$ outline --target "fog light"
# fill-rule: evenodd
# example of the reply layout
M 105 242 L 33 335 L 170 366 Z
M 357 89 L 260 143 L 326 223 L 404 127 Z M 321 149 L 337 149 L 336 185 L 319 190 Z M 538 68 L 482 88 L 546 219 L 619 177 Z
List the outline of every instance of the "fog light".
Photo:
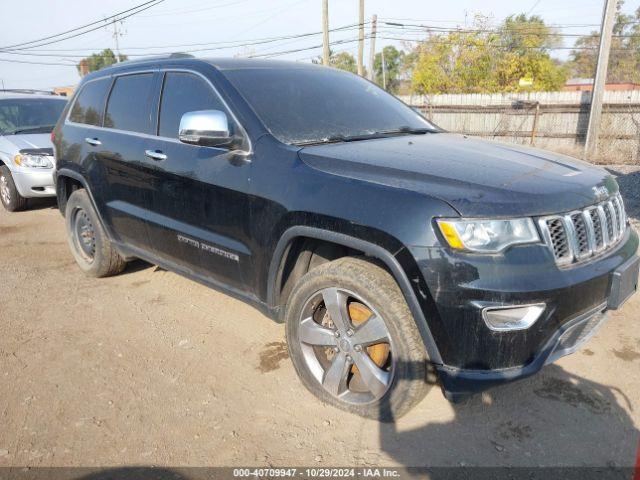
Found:
M 482 311 L 482 316 L 489 329 L 496 331 L 510 331 L 527 329 L 535 323 L 544 311 L 547 306 L 543 303 L 540 304 L 513 306 L 485 307 Z

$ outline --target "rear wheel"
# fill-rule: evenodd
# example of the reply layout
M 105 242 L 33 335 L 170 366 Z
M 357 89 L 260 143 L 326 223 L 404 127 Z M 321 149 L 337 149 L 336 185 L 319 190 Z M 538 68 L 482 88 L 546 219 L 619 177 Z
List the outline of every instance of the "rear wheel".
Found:
M 119 274 L 126 267 L 126 262 L 117 252 L 105 234 L 95 211 L 85 190 L 81 189 L 73 192 L 67 203 L 65 213 L 68 241 L 73 255 L 80 268 L 90 276 L 103 277 Z
M 305 275 L 293 289 L 286 311 L 287 340 L 293 363 L 305 386 L 322 401 L 365 417 L 388 421 L 400 417 L 426 395 L 426 353 L 418 331 L 401 291 L 392 276 L 382 268 L 362 258 L 343 258 L 320 266 Z
M 27 204 L 27 199 L 20 195 L 15 185 L 11 172 L 8 167 L 2 166 L 0 169 L 0 199 L 4 207 L 7 211 L 12 212 L 23 210 Z

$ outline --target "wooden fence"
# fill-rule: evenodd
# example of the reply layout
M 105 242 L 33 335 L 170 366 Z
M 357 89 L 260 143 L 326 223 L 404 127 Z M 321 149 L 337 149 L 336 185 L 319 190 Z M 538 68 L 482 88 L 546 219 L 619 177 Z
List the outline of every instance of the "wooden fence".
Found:
M 582 156 L 591 92 L 533 92 L 529 93 L 479 94 L 451 94 L 423 96 L 400 96 L 402 100 L 415 108 L 419 108 L 425 116 L 444 129 L 453 132 L 544 148 L 578 156 Z M 606 91 L 605 95 L 598 153 L 598 160 L 610 163 L 640 163 L 640 91 Z

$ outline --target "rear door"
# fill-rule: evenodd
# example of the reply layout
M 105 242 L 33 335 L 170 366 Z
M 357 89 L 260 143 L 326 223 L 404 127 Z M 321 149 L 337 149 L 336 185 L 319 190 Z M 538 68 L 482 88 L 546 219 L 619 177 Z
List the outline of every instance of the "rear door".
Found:
M 151 182 L 150 161 L 145 155 L 145 143 L 149 134 L 154 133 L 155 121 L 151 115 L 153 95 L 158 73 L 151 71 L 138 73 L 126 74 L 115 77 L 107 102 L 104 117 L 104 126 L 89 142 L 95 140 L 100 143 L 94 146 L 100 163 L 100 171 L 103 178 L 101 196 L 105 204 L 107 214 L 117 239 L 128 246 L 147 251 L 151 250 L 147 221 L 151 200 Z
M 165 71 L 163 75 L 158 115 L 158 137 L 148 140 L 147 149 L 161 156 L 154 163 L 152 210 L 149 220 L 150 233 L 154 249 L 160 257 L 177 264 L 191 273 L 233 288 L 243 287 L 240 266 L 250 261 L 249 250 L 245 244 L 249 207 L 248 182 L 250 164 L 234 161 L 234 156 L 228 149 L 185 144 L 178 140 L 179 121 L 185 112 L 201 110 L 222 110 L 228 115 L 231 131 L 239 131 L 240 127 L 209 81 L 195 72 L 179 71 Z

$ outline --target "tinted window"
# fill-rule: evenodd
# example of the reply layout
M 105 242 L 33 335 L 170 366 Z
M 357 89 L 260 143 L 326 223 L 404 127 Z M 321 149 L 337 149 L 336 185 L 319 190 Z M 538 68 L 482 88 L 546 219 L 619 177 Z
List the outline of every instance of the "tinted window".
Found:
M 58 98 L 46 99 L 39 99 L 14 99 L 0 100 L 0 134 L 39 133 L 47 133 L 52 130 L 67 102 Z
M 208 83 L 201 78 L 193 74 L 178 72 L 168 72 L 165 77 L 160 110 L 159 135 L 177 139 L 180 119 L 185 112 L 212 109 L 226 111 L 221 101 Z
M 142 133 L 151 133 L 149 97 L 153 87 L 153 73 L 130 75 L 118 77 L 115 82 L 108 101 L 104 126 L 111 128 Z
M 380 132 L 405 128 L 430 129 L 435 128 L 419 115 L 397 99 L 373 84 L 353 74 L 318 66 L 319 67 L 242 69 L 222 71 L 225 75 L 249 103 L 271 133 L 285 143 L 300 143 L 326 140 L 331 137 L 368 135 Z
M 98 126 L 102 125 L 104 106 L 107 90 L 110 84 L 110 79 L 104 79 L 93 81 L 85 84 L 75 102 L 70 114 L 70 120 L 74 122 Z

